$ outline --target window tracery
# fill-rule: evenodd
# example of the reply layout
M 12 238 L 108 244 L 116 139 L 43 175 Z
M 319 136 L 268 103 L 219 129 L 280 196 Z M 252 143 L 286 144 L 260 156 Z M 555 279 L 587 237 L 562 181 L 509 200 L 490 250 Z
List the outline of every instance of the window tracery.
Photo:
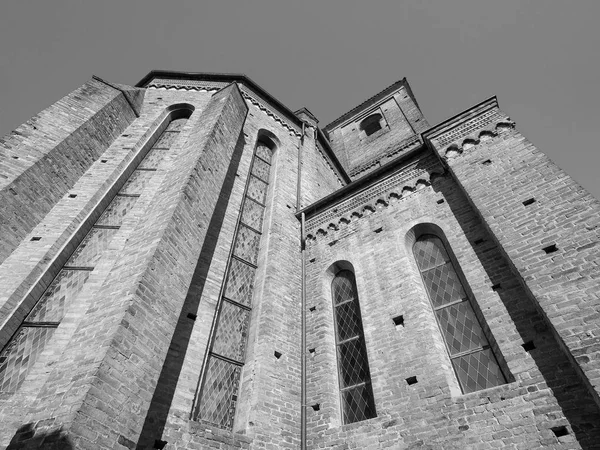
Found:
M 258 257 L 268 184 L 274 146 L 259 140 L 256 146 L 243 203 L 242 213 L 238 223 L 222 295 L 207 358 L 203 369 L 201 385 L 193 416 L 197 420 L 205 421 L 225 429 L 232 429 L 236 407 L 241 373 L 245 360 L 245 353 L 252 305 L 251 304 L 258 261 Z
M 361 316 L 354 274 L 349 270 L 342 270 L 336 274 L 332 282 L 332 293 L 334 309 L 340 393 L 344 424 L 352 423 L 376 417 L 376 413 Z
M 447 250 L 439 237 L 431 234 L 424 234 L 418 238 L 413 246 L 413 253 L 451 360 L 463 393 L 468 393 L 506 383 L 506 379 L 491 348 L 489 341 L 475 312 L 468 294 Z
M 113 238 L 119 230 L 124 219 L 142 193 L 145 185 L 155 173 L 158 163 L 170 149 L 172 144 L 179 135 L 182 127 L 193 111 L 186 107 L 172 110 L 169 123 L 153 145 L 106 208 L 42 295 L 0 354 L 0 392 L 12 394 L 19 388 L 65 316 L 70 306 L 75 302 L 94 269 L 98 264 Z

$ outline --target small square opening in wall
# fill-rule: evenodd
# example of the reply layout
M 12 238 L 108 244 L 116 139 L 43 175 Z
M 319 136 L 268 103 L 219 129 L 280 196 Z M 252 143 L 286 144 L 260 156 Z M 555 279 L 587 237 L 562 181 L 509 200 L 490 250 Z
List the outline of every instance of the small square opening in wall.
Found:
M 154 443 L 154 449 L 158 449 L 160 450 L 164 449 L 167 443 L 167 441 L 159 440 L 161 439 L 156 439 Z
M 531 198 L 529 199 L 528 199 L 522 202 L 524 206 L 528 206 L 536 202 L 535 198 Z
M 76 198 L 77 196 L 77 194 L 69 194 L 69 198 Z
M 418 383 L 417 377 L 416 376 L 412 376 L 408 378 L 406 378 L 406 381 L 408 385 L 413 385 L 417 383 Z
M 316 306 L 313 306 L 309 308 L 310 313 L 311 312 L 315 312 L 316 310 Z
M 528 341 L 523 344 L 522 345 L 523 349 L 528 352 L 529 352 L 535 349 L 536 348 L 534 343 L 532 342 L 534 341 Z
M 404 327 L 404 320 L 403 315 L 400 315 L 392 318 L 393 322 L 396 327 L 397 328 L 401 326 Z
M 282 353 L 278 351 L 274 351 L 274 355 L 276 359 L 280 359 L 282 355 Z
M 560 426 L 556 427 L 552 427 L 551 429 L 557 438 L 560 437 L 568 435 L 569 433 L 568 428 L 567 430 L 566 426 Z
M 543 248 L 542 250 L 547 254 L 553 253 L 557 251 L 558 251 L 557 245 L 553 244 Z
M 39 236 L 35 236 L 31 238 L 31 241 L 37 241 L 41 240 L 41 237 Z
M 320 404 L 318 403 L 311 405 L 311 408 L 315 411 L 319 411 L 320 409 Z

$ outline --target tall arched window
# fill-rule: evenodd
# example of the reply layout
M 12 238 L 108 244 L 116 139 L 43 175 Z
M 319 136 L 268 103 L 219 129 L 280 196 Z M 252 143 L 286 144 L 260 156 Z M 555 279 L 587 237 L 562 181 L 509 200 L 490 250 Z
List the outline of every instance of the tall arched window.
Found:
M 381 114 L 373 114 L 362 120 L 360 124 L 360 129 L 364 131 L 367 136 L 369 136 L 382 129 L 381 121 L 382 117 Z
M 364 336 L 361 316 L 354 274 L 349 270 L 342 270 L 336 274 L 332 282 L 332 293 L 334 308 L 339 377 L 341 401 L 344 424 L 352 423 L 375 417 L 376 413 Z
M 275 144 L 260 139 L 256 146 L 245 193 L 242 213 L 238 220 L 236 235 L 233 244 L 233 251 L 230 257 L 217 315 L 207 357 L 203 368 L 201 386 L 193 414 L 195 419 L 204 421 L 226 429 L 232 429 L 235 413 L 242 367 L 244 363 L 252 303 L 252 299 L 259 252 L 272 155 Z
M 194 109 L 188 105 L 175 105 L 169 112 L 166 127 L 162 133 L 158 133 L 154 143 L 91 228 L 37 302 L 0 354 L 0 393 L 14 393 L 23 382 L 66 314 L 70 305 L 74 303 L 95 268 L 101 260 L 102 255 L 120 228 L 124 218 L 132 208 L 142 193 L 146 184 L 156 172 L 158 164 L 168 152 Z
M 491 348 L 488 340 L 476 315 L 460 276 L 451 259 L 441 239 L 436 235 L 426 234 L 419 237 L 413 247 L 413 252 L 438 323 L 443 335 L 447 349 L 463 393 L 467 393 L 507 383 L 506 379 Z

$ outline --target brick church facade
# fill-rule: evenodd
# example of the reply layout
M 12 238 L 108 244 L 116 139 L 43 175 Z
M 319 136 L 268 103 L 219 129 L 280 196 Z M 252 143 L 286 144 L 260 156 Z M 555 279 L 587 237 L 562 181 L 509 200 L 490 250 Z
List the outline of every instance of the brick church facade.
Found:
M 493 97 L 433 127 L 425 119 L 406 79 L 390 86 L 323 128 L 307 108 L 293 112 L 244 75 L 152 71 L 133 88 L 95 77 L 0 140 L 0 447 L 75 449 L 375 449 L 600 448 L 600 204 L 522 135 Z

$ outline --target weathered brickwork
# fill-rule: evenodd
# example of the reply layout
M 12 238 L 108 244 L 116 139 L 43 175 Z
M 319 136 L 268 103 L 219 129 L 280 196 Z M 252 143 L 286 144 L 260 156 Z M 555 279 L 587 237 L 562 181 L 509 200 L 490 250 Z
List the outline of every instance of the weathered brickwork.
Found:
M 418 133 L 428 128 L 427 123 L 415 102 L 411 98 L 406 87 L 399 85 L 397 89 L 379 99 L 377 96 L 361 105 L 360 110 L 354 110 L 338 119 L 326 127 L 333 147 L 352 179 L 361 177 L 381 166 L 403 153 L 420 145 Z M 360 124 L 363 119 L 374 114 L 380 114 L 382 118 L 382 128 L 371 135 L 366 135 L 365 131 L 360 129 Z
M 501 447 L 530 448 L 561 447 L 562 442 L 569 448 L 589 448 L 600 440 L 600 431 L 597 427 L 600 412 L 531 300 L 511 272 L 509 266 L 450 176 L 435 176 L 432 184 L 403 198 L 392 197 L 390 203 L 354 216 L 352 220 L 310 242 L 308 252 L 309 261 L 307 278 L 309 305 L 307 347 L 314 350 L 308 364 L 308 404 L 320 404 L 320 411 L 309 411 L 309 448 L 488 448 Z M 443 231 L 472 291 L 480 313 L 513 381 L 499 387 L 464 395 L 460 391 L 412 254 L 411 230 L 420 224 L 432 224 Z M 350 262 L 355 272 L 378 418 L 348 425 L 341 424 L 331 290 L 331 266 L 342 261 Z M 557 439 L 550 428 L 565 425 L 571 434 Z M 537 347 L 528 353 L 521 346 L 531 340 Z M 403 315 L 404 325 L 395 325 L 392 318 Z M 418 384 L 408 385 L 406 379 L 417 376 Z
M 91 165 L 125 129 L 136 116 L 136 112 L 128 102 L 122 92 L 94 78 L 75 91 L 32 118 L 0 141 L 0 202 L 2 209 L 0 220 L 0 264 L 8 256 L 43 217 Z
M 456 146 L 444 153 L 450 168 L 489 229 L 493 234 L 525 287 L 536 299 L 541 310 L 580 369 L 600 405 L 600 355 L 598 347 L 600 333 L 597 307 L 598 303 L 597 280 L 600 276 L 596 247 L 599 241 L 600 203 L 582 188 L 523 137 L 508 120 L 497 122 L 494 130 L 482 131 L 471 125 L 470 134 L 478 136 L 477 140 L 463 136 L 460 147 Z M 438 142 L 446 143 L 445 134 L 440 136 L 432 135 L 433 144 L 440 153 L 444 152 Z M 487 116 L 504 117 L 497 108 L 487 112 Z M 555 245 L 558 251 L 546 253 L 543 249 Z M 477 117 L 470 121 L 478 126 Z
M 118 193 L 139 193 L 97 259 L 85 283 L 26 372 L 20 387 L 0 392 L 0 448 L 179 449 L 329 449 L 600 448 L 600 369 L 597 279 L 598 203 L 524 139 L 493 97 L 436 126 L 428 125 L 406 80 L 395 83 L 320 130 L 315 116 L 305 108 L 293 112 L 244 75 L 151 72 L 134 88 L 94 78 L 1 141 L 0 177 L 3 239 L 0 260 L 0 352 L 6 349 L 34 306 Z M 273 150 L 255 273 L 239 289 L 253 288 L 249 326 L 240 325 L 235 341 L 247 341 L 230 430 L 196 418 L 194 411 L 218 313 L 245 198 L 252 189 L 252 158 L 258 141 L 269 143 Z M 492 351 L 507 382 L 464 395 L 449 350 L 447 328 L 442 331 L 413 252 L 413 244 L 427 233 L 437 235 L 447 247 L 460 282 L 486 337 L 483 351 Z M 331 282 L 340 269 L 354 272 L 376 417 L 344 424 L 339 378 L 343 341 L 337 341 Z M 359 124 L 373 113 L 381 115 L 381 128 L 368 136 Z M 181 118 L 176 131 L 163 135 L 171 120 Z M 159 158 L 153 152 L 162 146 L 169 149 Z M 0 356 L 0 376 L 6 364 Z

